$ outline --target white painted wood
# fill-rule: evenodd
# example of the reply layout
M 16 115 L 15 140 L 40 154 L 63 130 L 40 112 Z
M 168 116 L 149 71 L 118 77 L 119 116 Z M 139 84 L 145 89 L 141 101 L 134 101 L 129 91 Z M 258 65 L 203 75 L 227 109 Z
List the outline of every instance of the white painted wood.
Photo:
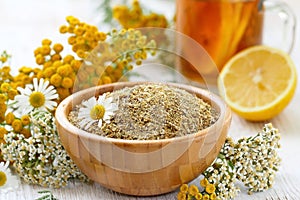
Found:
M 12 65 L 16 69 L 24 65 L 34 66 L 33 49 L 38 46 L 43 38 L 47 37 L 57 41 L 63 41 L 64 37 L 58 34 L 58 26 L 64 23 L 65 16 L 70 15 L 74 15 L 85 21 L 95 24 L 99 22 L 95 9 L 96 0 L 67 0 L 63 1 L 57 0 L 28 0 L 24 1 L 14 0 L 0 0 L 0 51 L 6 49 L 13 54 Z M 282 158 L 282 165 L 276 179 L 276 182 L 273 188 L 265 192 L 256 194 L 250 196 L 244 191 L 235 199 L 240 200 L 259 200 L 263 199 L 272 200 L 296 200 L 300 199 L 300 128 L 300 89 L 298 87 L 294 98 L 288 107 L 277 117 L 272 120 L 273 125 L 279 129 L 282 135 L 281 143 L 282 147 L 280 154 Z M 90 185 L 74 182 L 65 188 L 52 190 L 56 197 L 61 200 L 92 200 L 99 199 L 122 200 L 131 200 L 135 199 L 148 200 L 165 200 L 176 199 L 176 192 L 154 197 L 142 198 L 128 196 L 116 193 L 106 189 L 96 184 Z M 254 134 L 261 129 L 264 123 L 250 123 L 234 115 L 230 131 L 230 135 L 236 138 L 241 136 Z M 40 196 L 37 192 L 44 189 L 40 187 L 23 184 L 19 190 L 5 195 L 0 195 L 0 200 L 33 200 Z M 297 39 L 294 51 L 291 54 L 296 64 L 298 71 L 300 71 L 300 43 Z M 285 0 L 293 9 L 297 16 L 298 22 L 300 22 L 300 0 Z M 299 35 L 300 31 L 298 26 L 297 30 Z

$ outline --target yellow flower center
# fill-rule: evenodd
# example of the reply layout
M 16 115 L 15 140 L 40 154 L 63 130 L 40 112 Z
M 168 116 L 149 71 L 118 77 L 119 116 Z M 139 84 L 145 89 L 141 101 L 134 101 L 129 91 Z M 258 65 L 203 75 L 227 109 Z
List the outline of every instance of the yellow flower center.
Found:
M 208 184 L 205 189 L 206 192 L 210 194 L 214 193 L 215 191 L 215 186 L 212 184 Z
M 103 105 L 96 105 L 91 109 L 90 114 L 90 115 L 93 120 L 97 120 L 102 119 L 105 113 L 105 109 Z
M 0 172 L 0 187 L 4 186 L 7 180 L 7 177 L 5 173 L 1 171 Z
M 32 93 L 29 97 L 29 101 L 31 105 L 35 108 L 38 108 L 44 105 L 45 101 L 45 97 L 43 93 L 35 91 L 36 92 L 32 92 Z

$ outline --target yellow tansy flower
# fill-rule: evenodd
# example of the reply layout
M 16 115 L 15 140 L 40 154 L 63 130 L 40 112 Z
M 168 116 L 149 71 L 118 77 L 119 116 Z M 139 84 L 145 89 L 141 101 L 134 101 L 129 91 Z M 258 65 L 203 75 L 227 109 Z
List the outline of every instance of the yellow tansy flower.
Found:
M 103 76 L 101 79 L 103 84 L 107 84 L 112 83 L 112 81 L 110 77 L 108 76 Z
M 38 54 L 36 57 L 36 62 L 39 66 L 40 65 L 44 64 L 45 60 L 46 59 L 42 56 L 44 55 Z
M 64 64 L 66 65 L 63 65 L 59 67 L 58 66 L 57 73 L 63 77 L 66 77 L 70 75 L 73 71 L 72 67 L 68 64 Z
M 189 188 L 190 187 L 186 184 L 182 184 L 180 188 L 180 192 L 185 193 L 187 193 Z
M 215 189 L 215 185 L 213 184 L 209 184 L 205 187 L 205 191 L 210 194 L 214 193 L 216 188 Z
M 51 55 L 51 61 L 54 61 L 52 62 L 59 60 L 61 60 L 61 55 L 56 53 L 56 54 Z
M 57 44 L 54 44 L 53 49 L 56 53 L 60 53 L 63 49 L 63 45 L 59 43 L 55 43 Z
M 65 32 L 66 34 L 68 29 L 66 25 L 62 25 L 61 27 L 60 25 L 59 32 L 63 34 L 64 34 Z
M 20 68 L 19 71 L 20 72 L 26 74 L 28 74 L 32 72 L 33 70 L 33 69 L 29 67 L 24 66 Z
M 63 58 L 63 63 L 66 64 L 72 64 L 70 63 L 74 60 L 74 56 L 73 56 L 69 54 L 67 55 Z
M 50 54 L 51 50 L 50 46 L 46 45 L 43 45 L 41 48 L 41 54 L 45 56 Z
M 46 38 L 42 40 L 42 45 L 51 45 L 52 41 L 49 39 Z
M 18 94 L 17 90 L 13 89 L 12 89 L 8 91 L 7 96 L 10 100 L 13 100 L 16 95 Z
M 202 187 L 206 187 L 209 183 L 207 179 L 205 178 L 201 180 L 200 183 L 200 184 Z
M 177 195 L 177 199 L 180 200 L 186 200 L 186 194 L 182 192 L 179 192 Z
M 4 92 L 8 92 L 8 91 L 10 88 L 10 84 L 6 82 L 5 82 L 1 84 L 1 91 Z
M 31 124 L 30 123 L 30 119 L 29 115 L 24 115 L 21 117 L 21 121 L 23 125 L 24 126 Z
M 201 200 L 203 196 L 200 192 L 198 193 L 194 196 L 196 200 Z
M 5 134 L 7 133 L 7 131 L 4 127 L 0 127 L 0 139 L 3 139 Z
M 7 109 L 7 105 L 4 103 L 0 103 L 0 113 L 4 113 L 3 114 L 5 113 Z
M 73 86 L 73 82 L 71 78 L 67 77 L 64 77 L 62 81 L 61 86 L 65 88 L 71 88 Z
M 207 194 L 206 194 L 204 195 L 203 196 L 203 200 L 209 200 L 210 198 L 211 197 Z
M 23 127 L 22 123 L 20 119 L 15 119 L 12 123 L 12 127 L 15 132 L 20 132 L 21 131 Z
M 62 81 L 62 77 L 58 74 L 57 73 L 55 74 L 52 76 L 51 75 L 50 82 L 50 83 L 56 87 L 59 87 L 60 86 Z
M 23 128 L 20 132 L 20 134 L 24 135 L 25 138 L 27 138 L 31 137 L 31 133 L 29 129 L 25 128 Z
M 216 200 L 217 199 L 217 195 L 215 193 L 211 193 L 213 194 L 210 194 L 210 200 Z
M 7 98 L 8 97 L 4 94 L 0 94 L 0 103 L 2 103 L 2 104 L 6 102 Z
M 197 195 L 199 192 L 199 190 L 197 186 L 195 185 L 190 185 L 189 190 L 188 188 L 188 193 L 193 196 Z
M 48 78 L 52 76 L 55 72 L 56 71 L 54 67 L 49 67 L 45 69 L 44 68 L 43 73 L 44 77 Z

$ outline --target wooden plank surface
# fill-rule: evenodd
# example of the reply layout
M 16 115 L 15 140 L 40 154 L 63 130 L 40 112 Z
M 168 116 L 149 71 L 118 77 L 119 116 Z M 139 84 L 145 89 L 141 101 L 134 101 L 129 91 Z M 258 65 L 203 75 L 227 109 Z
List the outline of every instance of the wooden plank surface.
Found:
M 16 67 L 14 70 L 24 65 L 33 66 L 34 62 L 33 57 L 33 49 L 38 46 L 41 40 L 46 37 L 52 38 L 59 41 L 65 39 L 60 37 L 57 30 L 59 26 L 64 23 L 65 16 L 70 15 L 76 16 L 90 23 L 98 23 L 97 14 L 94 13 L 95 7 L 95 1 L 77 0 L 64 0 L 66 1 L 52 0 L 43 1 L 33 0 L 22 1 L 14 0 L 0 0 L 0 51 L 6 49 L 13 54 L 12 66 Z M 276 178 L 276 182 L 273 188 L 265 192 L 248 196 L 244 190 L 236 199 L 241 200 L 247 199 L 252 200 L 268 199 L 269 200 L 295 200 L 300 199 L 300 130 L 300 90 L 298 86 L 294 99 L 286 109 L 277 117 L 271 120 L 274 126 L 279 129 L 282 134 L 282 148 L 280 152 L 282 159 L 282 165 Z M 139 199 L 143 200 L 165 200 L 176 199 L 176 192 L 154 197 L 135 197 L 119 194 L 106 189 L 96 184 L 90 185 L 74 182 L 65 188 L 52 190 L 56 197 L 61 200 L 92 200 L 96 199 L 127 200 Z M 250 135 L 254 134 L 261 129 L 264 123 L 250 123 L 234 115 L 230 131 L 230 135 L 236 138 L 246 135 Z M 40 196 L 37 192 L 44 189 L 40 187 L 22 184 L 18 191 L 4 195 L 0 195 L 0 200 L 31 200 Z M 297 66 L 298 71 L 300 71 L 300 43 L 298 39 L 292 56 Z M 285 0 L 294 10 L 297 16 L 298 21 L 300 21 L 300 0 Z M 35 10 L 31 11 L 32 6 Z M 298 34 L 300 32 L 298 27 Z

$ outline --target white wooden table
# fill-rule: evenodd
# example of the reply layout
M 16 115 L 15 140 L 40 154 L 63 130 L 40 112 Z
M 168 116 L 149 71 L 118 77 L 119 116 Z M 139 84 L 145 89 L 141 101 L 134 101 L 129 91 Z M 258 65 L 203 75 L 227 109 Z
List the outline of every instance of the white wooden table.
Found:
M 9 51 L 13 56 L 11 64 L 16 69 L 24 65 L 30 66 L 34 66 L 34 62 L 33 51 L 35 47 L 39 46 L 42 39 L 48 37 L 56 41 L 64 40 L 58 33 L 58 27 L 65 22 L 65 16 L 70 15 L 76 16 L 89 23 L 95 24 L 99 23 L 99 20 L 95 5 L 97 4 L 97 0 L 42 0 L 44 1 L 32 0 L 23 1 L 17 0 L 0 0 L 0 51 L 5 49 Z M 280 152 L 282 159 L 282 165 L 277 175 L 275 184 L 273 188 L 265 192 L 248 196 L 244 190 L 236 199 L 266 199 L 295 200 L 300 199 L 300 140 L 300 88 L 298 87 L 294 98 L 287 108 L 277 117 L 271 120 L 274 126 L 278 128 L 282 134 L 282 148 Z M 141 198 L 128 196 L 116 193 L 99 186 L 98 184 L 88 185 L 80 183 L 72 183 L 67 188 L 52 190 L 55 196 L 61 200 L 69 200 L 120 199 L 120 200 L 143 199 L 149 200 L 160 199 L 164 200 L 176 199 L 176 192 L 154 197 Z M 233 114 L 233 119 L 231 127 L 229 131 L 231 136 L 237 138 L 244 135 L 250 135 L 254 134 L 261 129 L 264 123 L 251 123 L 244 120 Z M 0 196 L 0 200 L 33 200 L 40 196 L 37 192 L 45 188 L 22 184 L 18 191 Z M 291 55 L 299 71 L 300 71 L 300 41 L 296 39 L 296 45 Z M 297 17 L 299 23 L 300 21 L 300 0 L 285 0 L 293 9 Z M 298 25 L 298 35 L 300 34 L 300 30 Z

